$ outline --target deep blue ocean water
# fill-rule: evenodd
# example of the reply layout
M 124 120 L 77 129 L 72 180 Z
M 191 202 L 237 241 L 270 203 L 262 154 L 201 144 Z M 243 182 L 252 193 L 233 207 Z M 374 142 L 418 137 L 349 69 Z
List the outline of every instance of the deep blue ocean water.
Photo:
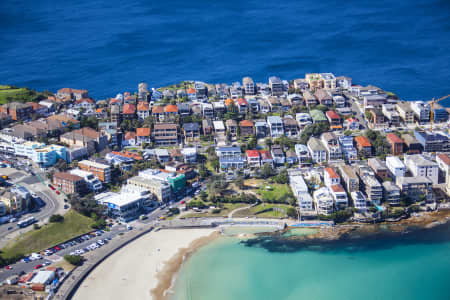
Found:
M 204 0 L 178 1 L 111 0 L 107 1 L 86 0 L 58 1 L 1 0 L 0 5 L 0 82 L 54 91 L 62 87 L 85 88 L 96 98 L 112 96 L 119 92 L 136 90 L 138 82 L 146 81 L 152 88 L 187 80 L 230 83 L 248 75 L 259 81 L 267 81 L 269 76 L 276 75 L 284 79 L 302 78 L 306 72 L 331 72 L 352 77 L 355 83 L 366 84 L 370 83 L 396 93 L 403 99 L 428 99 L 450 93 L 450 1 L 411 0 L 381 1 L 352 0 L 344 1 L 309 0 L 301 1 L 208 1 Z

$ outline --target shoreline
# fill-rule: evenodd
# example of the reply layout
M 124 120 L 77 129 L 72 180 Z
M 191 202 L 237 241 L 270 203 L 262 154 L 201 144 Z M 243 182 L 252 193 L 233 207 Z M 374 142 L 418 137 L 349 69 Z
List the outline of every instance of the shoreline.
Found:
M 217 239 L 220 235 L 220 234 L 217 230 L 206 236 L 193 240 L 189 246 L 185 248 L 179 248 L 177 253 L 170 260 L 165 262 L 164 268 L 156 274 L 156 278 L 158 282 L 155 288 L 150 291 L 153 300 L 168 300 L 170 296 L 174 291 L 173 290 L 178 274 L 185 261 L 199 249 L 204 246 Z M 183 230 L 182 228 L 177 230 Z

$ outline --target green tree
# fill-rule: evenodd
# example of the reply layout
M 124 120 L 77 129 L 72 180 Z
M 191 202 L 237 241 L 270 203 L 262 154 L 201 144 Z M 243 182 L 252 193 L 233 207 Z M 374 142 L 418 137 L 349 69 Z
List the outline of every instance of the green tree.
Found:
M 247 145 L 248 145 L 248 149 L 255 149 L 257 145 L 257 140 L 255 136 L 253 134 L 249 139 Z
M 69 263 L 75 266 L 80 266 L 83 262 L 83 257 L 79 255 L 64 255 L 64 259 Z
M 274 175 L 275 173 L 275 172 L 271 164 L 267 163 L 265 163 L 262 168 L 261 170 L 261 174 L 263 178 L 268 178 Z
M 297 218 L 297 216 L 298 216 L 296 211 L 293 207 L 289 207 L 288 209 L 287 207 L 286 213 L 288 217 L 293 218 Z
M 264 141 L 265 144 L 270 150 L 273 144 L 273 142 L 271 138 L 266 138 Z
M 52 215 L 49 219 L 49 222 L 54 223 L 62 223 L 64 221 L 64 217 L 62 215 L 58 214 L 56 214 Z

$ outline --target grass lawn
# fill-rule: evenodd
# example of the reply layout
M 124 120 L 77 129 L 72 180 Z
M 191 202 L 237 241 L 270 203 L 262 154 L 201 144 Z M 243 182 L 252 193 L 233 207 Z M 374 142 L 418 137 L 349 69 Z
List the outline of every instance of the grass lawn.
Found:
M 268 218 L 285 218 L 287 217 L 286 212 L 287 208 L 291 207 L 290 206 L 286 204 L 260 204 L 258 205 L 253 207 L 249 209 L 240 210 L 233 215 L 233 217 L 247 217 Z M 274 209 L 274 208 L 278 208 L 282 210 L 283 211 L 275 210 Z
M 2 250 L 2 256 L 6 258 L 19 254 L 27 254 L 43 250 L 74 237 L 92 230 L 90 226 L 94 221 L 90 218 L 86 217 L 72 210 L 64 215 L 64 223 L 50 223 L 37 230 L 32 230 L 24 234 L 9 242 Z
M 223 206 L 225 207 L 221 208 L 220 214 L 219 212 L 215 214 L 211 212 L 201 213 L 191 212 L 193 213 L 188 213 L 182 216 L 182 217 L 187 218 L 191 218 L 212 217 L 227 217 L 229 213 L 235 209 L 242 207 L 246 207 L 252 204 L 244 203 L 224 203 Z M 215 205 L 213 204 L 207 204 L 210 205 Z
M 38 93 L 30 90 L 26 88 L 12 88 L 11 86 L 5 85 L 0 85 L 0 104 L 4 104 L 8 102 L 15 101 L 23 102 L 30 101 L 35 98 L 40 94 Z
M 257 192 L 257 194 L 261 196 L 264 199 L 273 200 L 278 199 L 284 196 L 285 195 L 290 193 L 290 189 L 289 185 L 285 184 L 263 184 L 265 185 L 261 185 Z M 270 189 L 265 188 L 270 186 Z

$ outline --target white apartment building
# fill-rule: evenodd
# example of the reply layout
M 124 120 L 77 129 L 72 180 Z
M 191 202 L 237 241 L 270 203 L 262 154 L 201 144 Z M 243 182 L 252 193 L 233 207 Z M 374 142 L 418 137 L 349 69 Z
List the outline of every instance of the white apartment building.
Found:
M 420 154 L 416 154 L 412 155 L 405 155 L 405 163 L 409 170 L 410 170 L 414 177 L 425 177 L 431 180 L 433 184 L 438 184 L 439 168 L 438 164 L 426 158 Z
M 336 77 L 331 73 L 320 73 L 320 76 L 323 81 L 323 85 L 324 89 L 331 90 L 335 90 L 336 88 Z
M 340 184 L 340 178 L 339 176 L 333 168 L 325 168 L 324 171 L 324 182 L 325 186 L 329 187 Z
M 292 190 L 294 195 L 297 199 L 301 214 L 302 213 L 310 214 L 315 211 L 314 210 L 313 204 L 313 200 L 308 191 L 308 188 L 302 176 L 297 175 L 295 176 L 289 176 L 289 178 L 290 186 Z
M 334 209 L 334 203 L 333 198 L 328 188 L 326 187 L 322 187 L 313 192 L 313 197 L 315 204 L 317 213 L 320 214 L 327 215 L 333 213 Z
M 394 180 L 395 179 L 398 177 L 405 177 L 406 167 L 400 159 L 396 156 L 389 156 L 387 157 L 386 158 L 386 165 L 388 169 L 393 176 Z
M 312 160 L 314 163 L 318 163 L 325 162 L 327 159 L 327 152 L 325 148 L 322 144 L 319 139 L 312 137 L 308 140 L 307 145 L 308 149 L 311 155 Z
M 361 212 L 363 212 L 367 210 L 367 202 L 366 198 L 362 192 L 358 191 L 353 191 L 355 192 L 351 192 L 351 196 L 353 201 L 354 208 Z
M 333 197 L 335 204 L 336 209 L 339 210 L 344 209 L 348 207 L 348 200 L 347 195 L 344 189 L 340 184 L 335 184 L 337 185 L 333 185 L 330 187 L 330 191 Z
M 268 118 L 267 116 L 267 121 L 270 131 L 271 136 L 274 138 L 276 138 L 282 136 L 284 133 L 284 128 L 282 119 L 278 116 L 269 116 Z

